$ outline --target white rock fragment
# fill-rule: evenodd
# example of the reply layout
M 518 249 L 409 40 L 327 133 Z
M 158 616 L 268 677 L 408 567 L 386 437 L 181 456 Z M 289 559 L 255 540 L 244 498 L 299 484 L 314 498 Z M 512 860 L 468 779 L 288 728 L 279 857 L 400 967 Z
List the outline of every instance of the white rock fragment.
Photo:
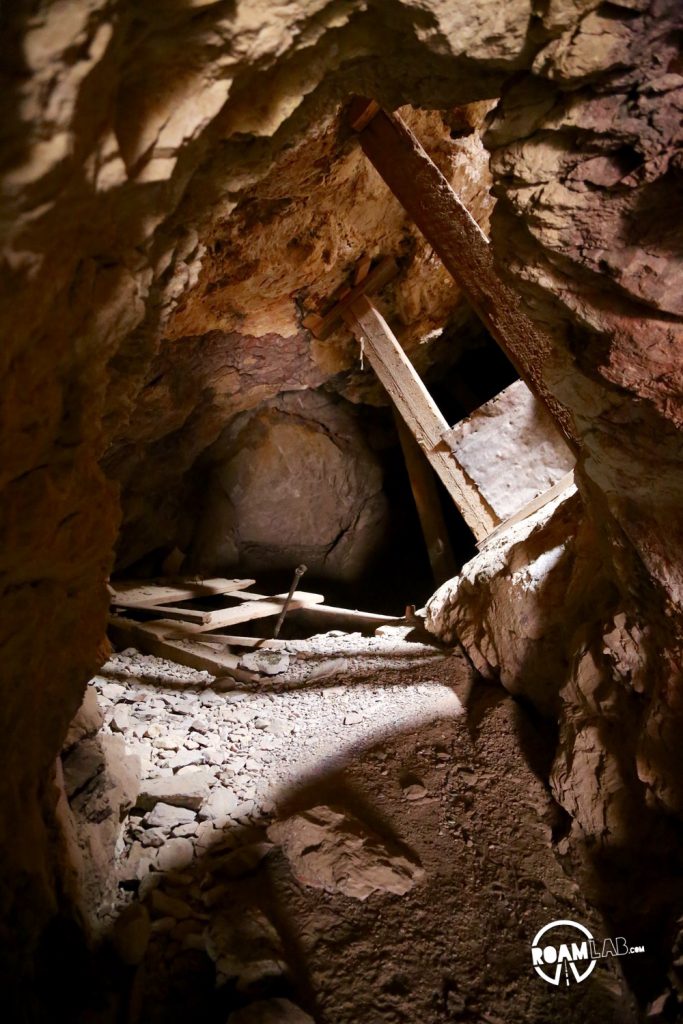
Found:
M 413 801 L 417 801 L 423 799 L 427 794 L 427 788 L 421 783 L 415 783 L 409 784 L 403 787 L 403 795 L 406 800 Z
M 157 855 L 157 865 L 160 871 L 182 871 L 191 864 L 194 854 L 194 846 L 188 838 L 169 838 L 160 848 Z
M 281 651 L 276 651 L 264 649 L 256 652 L 251 652 L 243 656 L 240 661 L 240 666 L 248 670 L 271 676 L 277 675 L 286 671 L 289 666 L 290 659 L 288 655 Z
M 131 716 L 129 707 L 126 705 L 117 705 L 114 709 L 109 724 L 113 732 L 125 733 L 129 730 L 131 723 Z
M 123 697 L 126 692 L 126 687 L 121 684 L 112 682 L 105 682 L 99 685 L 99 691 L 102 696 L 112 701 L 117 701 Z
M 147 814 L 143 820 L 145 825 L 152 828 L 157 827 L 170 829 L 180 824 L 190 822 L 195 820 L 195 814 L 192 810 L 182 807 L 175 806 L 161 802 L 157 802 L 152 810 Z
M 209 798 L 201 808 L 198 815 L 200 820 L 215 819 L 231 815 L 236 811 L 240 804 L 240 800 L 238 796 L 230 790 L 217 788 L 213 790 Z
M 169 760 L 169 766 L 173 769 L 202 763 L 204 759 L 204 753 L 198 750 L 191 751 L 183 751 L 178 754 Z
M 146 810 L 151 810 L 158 802 L 197 811 L 208 797 L 210 784 L 212 777 L 207 771 L 200 769 L 193 769 L 185 773 L 159 777 L 142 781 L 137 801 L 138 806 Z
M 98 703 L 96 687 L 92 686 L 87 686 L 82 703 L 70 725 L 64 744 L 64 749 L 68 749 L 76 743 L 85 738 L 95 735 L 103 723 L 103 716 Z

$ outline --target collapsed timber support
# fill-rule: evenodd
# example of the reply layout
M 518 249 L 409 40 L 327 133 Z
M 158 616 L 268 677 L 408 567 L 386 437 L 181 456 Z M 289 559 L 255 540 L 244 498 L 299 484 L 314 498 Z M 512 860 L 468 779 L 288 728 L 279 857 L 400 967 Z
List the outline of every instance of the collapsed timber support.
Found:
M 429 242 L 459 286 L 483 323 L 531 390 L 546 407 L 571 450 L 576 454 L 579 447 L 568 412 L 548 389 L 543 378 L 543 368 L 552 355 L 552 341 L 524 310 L 520 296 L 503 282 L 494 265 L 492 250 L 484 233 L 414 135 L 397 114 L 384 111 L 375 101 L 359 98 L 352 102 L 349 109 L 349 121 L 358 134 L 363 151 Z
M 498 524 L 498 520 L 477 489 L 467 477 L 450 450 L 444 438 L 449 426 L 381 314 L 367 296 L 359 296 L 344 312 L 344 318 L 356 335 L 363 339 L 365 354 L 400 414 L 448 491 L 477 540 L 483 540 Z

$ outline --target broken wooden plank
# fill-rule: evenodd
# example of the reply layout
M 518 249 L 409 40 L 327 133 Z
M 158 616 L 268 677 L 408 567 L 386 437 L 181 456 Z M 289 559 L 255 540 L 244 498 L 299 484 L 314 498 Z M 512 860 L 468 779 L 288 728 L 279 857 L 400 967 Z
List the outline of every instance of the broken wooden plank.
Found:
M 383 625 L 401 625 L 406 622 L 405 618 L 332 606 L 323 604 L 305 606 L 292 613 L 299 620 L 325 623 L 328 630 L 335 623 L 353 627 L 370 628 L 376 628 Z
M 257 600 L 250 601 L 238 606 L 219 610 L 209 613 L 211 617 L 210 621 L 203 623 L 185 623 L 180 631 L 178 622 L 173 624 L 175 628 L 167 634 L 167 639 L 176 640 L 197 634 L 279 614 L 284 606 L 287 594 L 280 594 L 270 598 L 259 595 Z M 290 609 L 313 606 L 324 601 L 324 595 L 300 592 L 291 600 Z
M 449 427 L 425 386 L 382 316 L 369 299 L 363 295 L 356 299 L 344 314 L 346 320 L 357 335 L 363 339 L 365 354 L 408 427 L 447 489 L 477 540 L 483 540 L 499 522 L 479 493 L 466 476 L 442 437 Z
M 200 633 L 193 637 L 193 643 L 205 645 L 219 649 L 226 647 L 269 649 L 277 650 L 282 649 L 287 645 L 287 641 L 278 639 L 209 633 Z
M 157 581 L 144 582 L 137 580 L 117 580 L 109 584 L 113 592 L 113 603 L 122 607 L 137 608 L 152 608 L 167 604 L 172 605 L 178 602 L 206 597 L 223 596 L 246 589 L 256 582 L 252 579 L 233 579 L 214 578 L 197 581 L 184 581 L 176 583 Z
M 200 649 L 186 641 L 180 642 L 169 640 L 164 634 L 177 624 L 170 620 L 158 620 L 152 623 L 140 623 L 121 616 L 111 615 L 109 619 L 109 630 L 113 640 L 122 647 L 132 646 L 144 653 L 169 660 L 202 671 L 206 671 L 215 676 L 229 675 L 238 680 L 246 682 L 258 680 L 258 675 L 239 668 L 240 658 L 228 652 L 209 652 L 206 648 Z
M 328 313 L 323 316 L 317 324 L 313 323 L 310 329 L 317 339 L 325 340 L 334 330 L 342 319 L 344 313 L 352 303 L 366 292 L 379 290 L 395 277 L 398 272 L 398 267 L 395 260 L 391 257 L 386 257 L 355 287 L 348 292 L 344 299 L 336 304 Z
M 277 602 L 283 604 L 287 598 L 288 594 L 268 595 L 264 595 L 249 591 L 231 595 L 231 596 L 246 603 L 257 602 Z M 302 591 L 297 591 L 296 598 L 305 602 L 314 603 L 320 603 L 324 601 L 324 595 Z M 206 613 L 205 624 L 209 625 L 222 617 L 224 613 L 232 609 L 217 609 Z M 241 609 L 237 608 L 236 611 L 243 610 L 244 604 Z
M 381 110 L 375 112 L 369 121 L 362 122 L 368 101 L 358 98 L 349 106 L 349 123 L 364 123 L 359 135 L 363 150 L 393 193 L 397 197 L 461 288 L 472 307 L 531 389 L 547 408 L 571 449 L 576 453 L 580 446 L 568 411 L 549 390 L 544 380 L 544 370 L 555 358 L 556 344 L 551 335 L 525 312 L 521 296 L 505 284 L 495 267 L 492 249 L 484 233 L 410 130 L 398 115 Z
M 394 416 L 413 496 L 420 521 L 434 580 L 437 586 L 456 575 L 457 569 L 453 554 L 433 471 L 425 456 L 402 417 L 394 405 Z
M 552 487 L 535 498 L 502 523 L 484 539 L 476 544 L 480 551 L 488 542 L 504 533 L 506 529 L 527 518 L 563 493 L 575 484 L 574 471 L 572 470 L 555 483 Z

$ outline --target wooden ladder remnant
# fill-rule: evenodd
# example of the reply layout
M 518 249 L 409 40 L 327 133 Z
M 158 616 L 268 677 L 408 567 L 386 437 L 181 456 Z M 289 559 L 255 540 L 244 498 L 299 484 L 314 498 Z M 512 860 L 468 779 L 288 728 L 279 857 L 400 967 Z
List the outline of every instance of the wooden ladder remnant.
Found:
M 381 274 L 369 274 L 364 282 L 347 291 L 336 305 L 323 316 L 309 316 L 307 325 L 317 337 L 328 337 L 341 319 L 347 324 L 361 344 L 364 353 L 391 400 L 400 426 L 398 430 L 409 476 L 435 580 L 438 584 L 453 576 L 456 572 L 447 532 L 434 483 L 421 456 L 422 452 L 439 477 L 473 533 L 479 548 L 511 525 L 529 516 L 574 485 L 573 471 L 503 521 L 459 462 L 449 439 L 453 433 L 386 321 L 366 291 L 385 285 L 399 271 L 393 260 L 385 259 L 380 262 Z
M 435 583 L 439 585 L 455 576 L 459 570 L 452 549 L 437 487 L 435 475 L 415 438 L 394 405 L 394 418 L 416 508 L 420 522 Z

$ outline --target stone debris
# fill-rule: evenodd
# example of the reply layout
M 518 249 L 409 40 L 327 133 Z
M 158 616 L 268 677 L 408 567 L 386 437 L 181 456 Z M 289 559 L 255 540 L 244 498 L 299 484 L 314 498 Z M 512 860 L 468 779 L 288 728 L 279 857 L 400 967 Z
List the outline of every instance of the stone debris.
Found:
M 202 806 L 199 816 L 201 820 L 210 819 L 220 819 L 229 816 L 239 808 L 241 802 L 238 796 L 234 793 L 227 789 L 215 789 L 209 798 Z
M 415 801 L 423 799 L 427 794 L 427 789 L 421 782 L 413 782 L 403 786 L 403 794 L 406 800 Z
M 281 796 L 315 772 L 343 764 L 348 748 L 395 729 L 460 716 L 463 708 L 450 687 L 430 677 L 431 665 L 444 659 L 441 653 L 402 639 L 331 633 L 305 641 L 286 641 L 286 650 L 254 652 L 262 680 L 217 693 L 210 675 L 131 650 L 112 656 L 88 690 L 100 700 L 96 716 L 92 697 L 87 697 L 88 724 L 73 725 L 74 744 L 63 753 L 65 786 L 79 823 L 80 842 L 97 853 L 101 869 L 100 888 L 95 887 L 92 903 L 104 922 L 117 921 L 110 940 L 122 961 L 159 977 L 172 977 L 183 956 L 206 957 L 215 973 L 215 985 L 231 987 L 253 1001 L 239 1013 L 262 1014 L 252 1020 L 310 1021 L 293 1003 L 269 997 L 292 987 L 287 957 L 275 924 L 245 895 L 251 884 L 259 892 L 259 873 L 278 863 L 285 870 L 280 848 L 266 835 Z M 331 819 L 322 831 L 316 877 L 322 887 L 364 900 L 370 893 L 406 892 L 423 873 L 399 845 L 385 842 L 350 816 L 340 826 Z M 399 644 L 402 669 L 416 673 L 409 688 L 386 677 L 386 668 L 394 669 Z M 344 686 L 345 673 L 369 676 L 362 687 Z M 104 879 L 111 886 L 111 864 L 116 862 L 119 888 L 105 890 Z M 149 1004 L 170 999 L 168 980 Z M 331 674 L 338 677 L 337 686 L 324 685 Z M 92 735 L 93 725 L 104 721 L 99 733 Z M 154 1008 L 146 1019 L 162 1019 Z M 311 676 L 321 680 L 320 687 L 310 686 Z
M 256 652 L 251 652 L 245 655 L 241 658 L 240 665 L 245 669 L 267 675 L 272 676 L 278 675 L 286 671 L 289 665 L 289 655 L 281 651 L 264 649 Z
M 377 892 L 387 892 L 402 895 L 410 890 L 424 875 L 424 871 L 416 861 L 409 858 L 396 844 L 385 841 L 360 821 L 344 810 L 326 806 L 319 806 L 274 824 L 268 829 L 268 837 L 281 846 L 298 881 L 302 884 L 362 900 Z
M 64 744 L 64 750 L 70 749 L 73 745 L 87 737 L 95 735 L 103 724 L 103 716 L 98 701 L 96 688 L 90 684 L 86 689 L 81 705 L 70 725 Z
M 237 912 L 225 914 L 221 908 L 213 914 L 206 930 L 206 951 L 216 965 L 218 985 L 231 981 L 234 983 L 238 991 L 249 991 L 253 986 L 267 978 L 279 978 L 287 973 L 287 966 L 280 937 L 276 929 L 263 912 L 254 907 L 243 906 L 234 908 Z
M 131 723 L 130 718 L 130 708 L 126 705 L 118 705 L 114 710 L 110 720 L 110 726 L 113 732 L 126 733 L 130 727 Z
M 165 841 L 159 849 L 156 861 L 159 871 L 182 870 L 191 864 L 194 854 L 194 848 L 190 839 L 174 837 Z
M 162 776 L 145 780 L 141 785 L 138 801 L 138 806 L 146 810 L 152 809 L 159 802 L 196 811 L 200 808 L 209 795 L 210 783 L 216 780 L 209 772 L 199 769 L 185 774 L 178 773 L 172 776 Z
M 144 822 L 145 826 L 151 828 L 159 827 L 169 829 L 181 824 L 195 821 L 195 815 L 193 811 L 186 808 L 160 802 L 157 802 L 152 810 L 145 815 Z
M 197 750 L 188 750 L 178 754 L 169 761 L 169 766 L 174 770 L 180 768 L 203 763 L 205 759 L 205 755 Z M 184 744 L 186 748 L 195 742 L 186 739 Z
M 142 1021 L 159 1024 L 175 1019 L 214 1019 L 217 1004 L 222 1021 L 311 1023 L 297 996 L 302 962 L 313 969 L 311 988 L 322 1018 L 353 1024 L 380 990 L 411 1006 L 410 1020 L 431 1020 L 430 1001 L 442 982 L 434 964 L 432 933 L 451 942 L 453 921 L 465 911 L 458 952 L 468 965 L 481 963 L 480 949 L 467 947 L 475 922 L 502 898 L 506 920 L 528 896 L 524 874 L 507 877 L 496 844 L 514 850 L 520 821 L 558 871 L 554 885 L 562 897 L 569 884 L 550 850 L 545 819 L 516 803 L 520 776 L 534 790 L 522 761 L 501 767 L 499 786 L 514 778 L 507 796 L 478 810 L 471 784 L 477 780 L 477 800 L 493 776 L 483 766 L 495 764 L 506 749 L 489 713 L 476 743 L 491 743 L 482 765 L 468 748 L 470 738 L 453 685 L 454 672 L 471 678 L 463 660 L 403 638 L 329 634 L 287 643 L 288 670 L 219 694 L 208 675 L 131 651 L 111 658 L 94 683 L 104 693 L 109 674 L 116 679 L 115 699 L 102 696 L 103 728 L 64 752 L 65 766 L 73 756 L 71 809 L 78 822 L 79 844 L 103 872 L 87 896 L 121 963 L 136 969 Z M 310 787 L 340 773 L 369 810 L 352 814 L 344 801 L 345 786 L 310 797 Z M 309 674 L 342 656 L 345 667 L 332 681 L 323 670 L 312 685 Z M 179 753 L 194 751 L 204 756 L 203 765 L 171 765 Z M 123 706 L 130 714 L 126 734 L 115 732 L 116 711 Z M 408 994 L 397 968 L 416 960 Z M 377 972 L 376 934 L 389 953 Z M 460 1003 L 449 980 L 447 1006 L 460 1014 Z M 126 755 L 148 743 L 147 760 Z M 497 806 L 511 818 L 501 834 Z M 401 934 L 406 913 L 418 931 Z M 354 995 L 348 1005 L 339 999 L 341 985 Z M 306 793 L 307 804 L 294 804 L 291 797 Z M 543 914 L 552 895 L 544 885 Z M 547 795 L 539 782 L 538 795 L 546 808 Z M 461 752 L 454 762 L 455 736 Z

